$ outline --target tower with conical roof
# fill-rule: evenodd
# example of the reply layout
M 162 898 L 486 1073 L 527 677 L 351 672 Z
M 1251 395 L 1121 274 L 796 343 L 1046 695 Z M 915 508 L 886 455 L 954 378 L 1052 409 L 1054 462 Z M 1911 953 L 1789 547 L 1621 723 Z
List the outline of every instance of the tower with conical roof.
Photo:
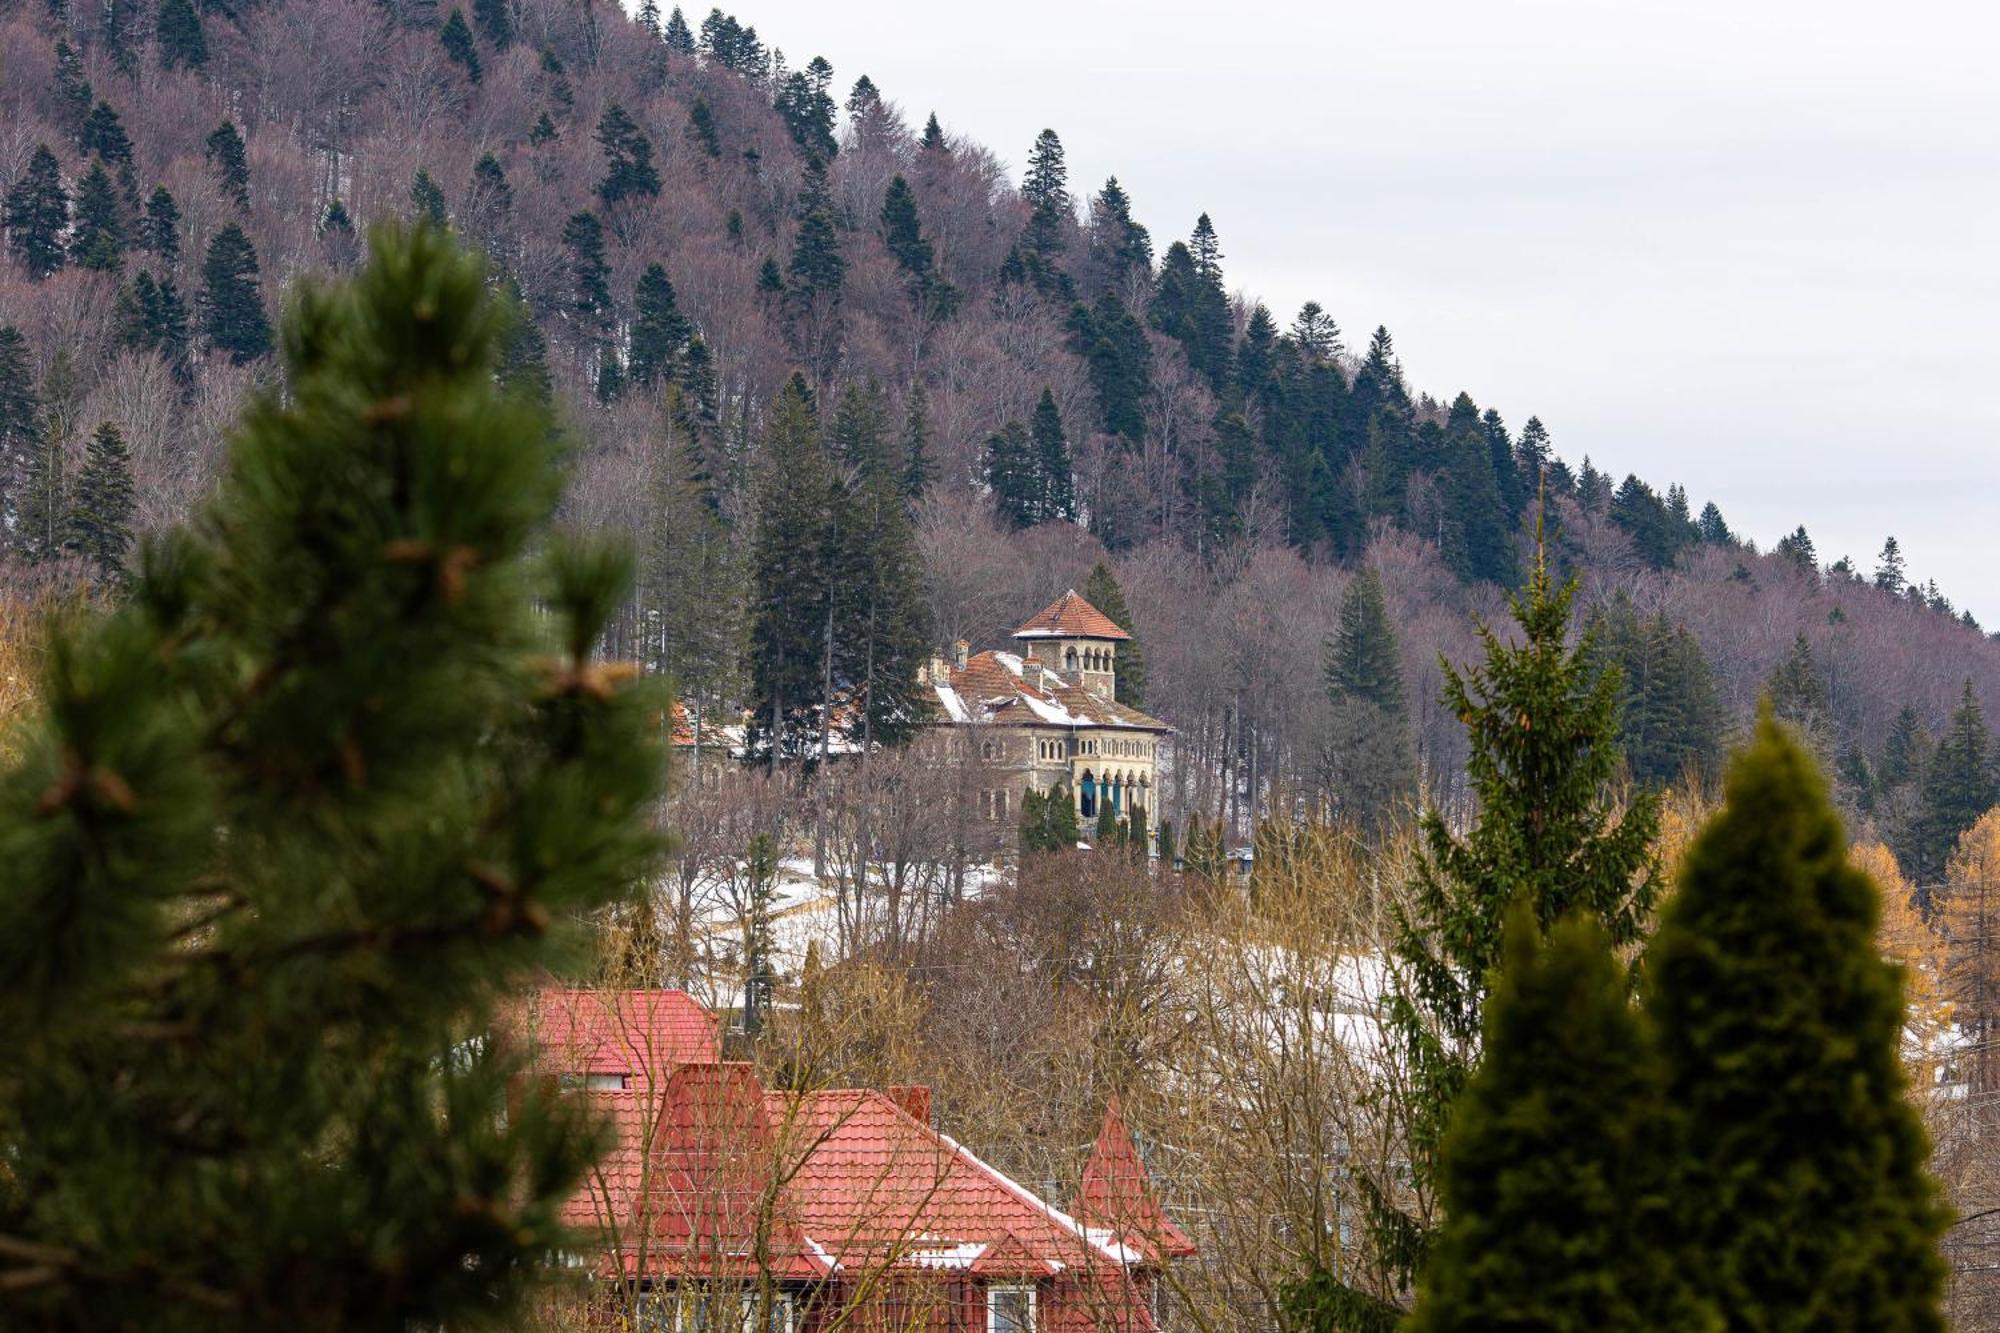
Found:
M 1034 657 L 1046 670 L 1053 671 L 1066 682 L 1100 693 L 1108 698 L 1115 697 L 1117 644 L 1131 639 L 1130 635 L 1071 588 L 1015 631 L 1012 637 L 1022 645 L 1022 657 Z

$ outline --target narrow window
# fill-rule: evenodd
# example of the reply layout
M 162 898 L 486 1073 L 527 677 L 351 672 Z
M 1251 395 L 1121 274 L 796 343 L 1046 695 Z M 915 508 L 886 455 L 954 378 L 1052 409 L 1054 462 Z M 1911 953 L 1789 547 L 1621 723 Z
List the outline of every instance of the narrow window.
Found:
M 1033 1287 L 991 1287 L 988 1294 L 988 1333 L 1033 1333 L 1035 1328 L 1036 1296 Z

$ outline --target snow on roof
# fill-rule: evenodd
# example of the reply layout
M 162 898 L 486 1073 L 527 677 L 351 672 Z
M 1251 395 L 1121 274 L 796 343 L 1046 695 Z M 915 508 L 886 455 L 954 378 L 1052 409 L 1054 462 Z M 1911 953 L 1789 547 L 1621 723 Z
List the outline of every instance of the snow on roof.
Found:
M 971 656 L 963 667 L 952 667 L 931 682 L 943 720 L 958 724 L 1000 724 L 1052 726 L 1070 728 L 1120 728 L 1158 732 L 1171 730 L 1164 722 L 1125 705 L 1099 691 L 1064 679 L 1053 670 L 1044 666 L 1037 685 L 1031 682 L 1022 656 L 1002 650 L 990 650 Z

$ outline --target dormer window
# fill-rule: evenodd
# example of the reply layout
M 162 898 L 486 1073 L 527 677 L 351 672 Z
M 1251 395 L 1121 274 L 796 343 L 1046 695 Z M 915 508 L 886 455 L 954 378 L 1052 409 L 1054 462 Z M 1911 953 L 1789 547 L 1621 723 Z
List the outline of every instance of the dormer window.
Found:
M 1036 1326 L 1036 1290 L 1029 1286 L 996 1286 L 989 1288 L 987 1333 L 1034 1333 Z

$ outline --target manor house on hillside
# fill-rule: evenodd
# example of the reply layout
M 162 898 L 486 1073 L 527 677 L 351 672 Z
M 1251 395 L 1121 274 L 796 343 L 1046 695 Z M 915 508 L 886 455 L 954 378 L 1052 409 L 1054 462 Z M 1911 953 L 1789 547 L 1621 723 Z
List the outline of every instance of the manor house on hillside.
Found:
M 939 724 L 949 728 L 983 764 L 980 815 L 996 822 L 1016 819 L 1026 790 L 1045 792 L 1067 783 L 1086 829 L 1105 806 L 1123 817 L 1135 805 L 1155 817 L 1159 749 L 1171 732 L 1166 723 L 1115 701 L 1118 644 L 1132 637 L 1072 589 L 1013 632 L 1020 652 L 987 651 L 972 655 L 963 639 L 954 645 L 952 660 L 934 659 L 922 677 L 937 698 Z

